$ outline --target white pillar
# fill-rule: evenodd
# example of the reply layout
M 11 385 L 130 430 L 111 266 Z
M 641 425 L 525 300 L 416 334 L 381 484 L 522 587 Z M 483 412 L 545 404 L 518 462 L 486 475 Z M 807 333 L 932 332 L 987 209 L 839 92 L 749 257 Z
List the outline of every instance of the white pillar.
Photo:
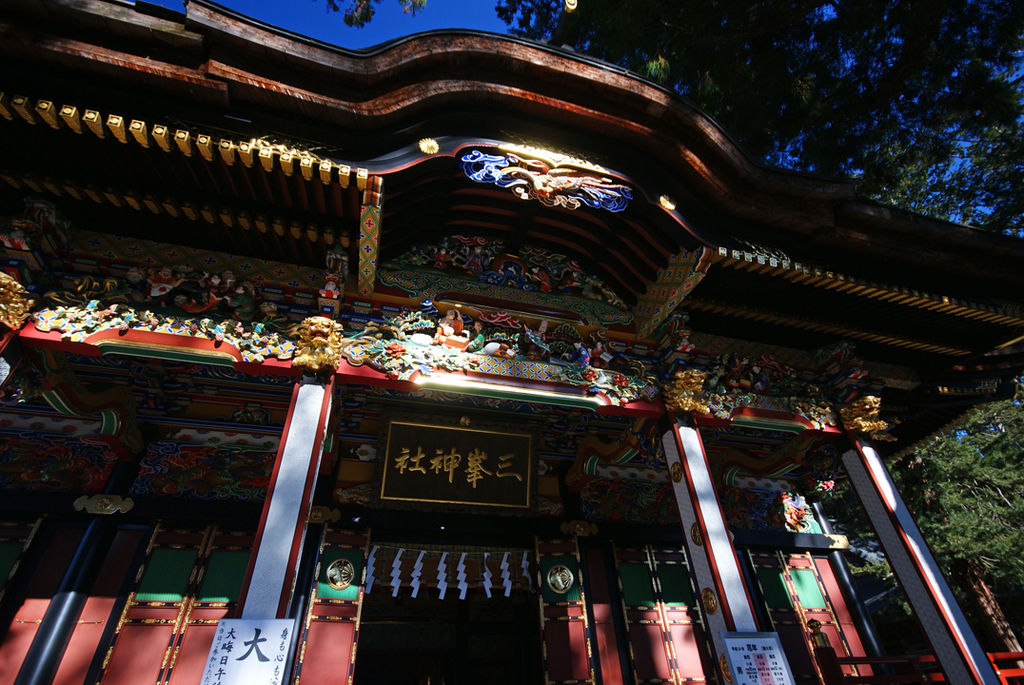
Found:
M 719 608 L 712 614 L 705 603 L 705 614 L 711 638 L 718 656 L 726 653 L 720 633 L 731 631 L 754 632 L 758 630 L 750 597 L 714 486 L 709 466 L 698 430 L 687 419 L 677 421 L 662 439 L 677 505 L 695 579 L 703 602 L 709 589 L 713 594 Z
M 283 617 L 292 589 L 320 462 L 325 428 L 330 408 L 334 377 L 325 384 L 305 376 L 295 387 L 267 494 L 246 581 L 243 585 L 243 601 L 242 618 L 268 618 Z
M 854 489 L 861 501 L 892 568 L 905 592 L 941 667 L 950 683 L 982 683 L 996 685 L 1000 682 L 984 651 L 965 618 L 925 541 L 906 507 L 880 457 L 868 440 L 855 437 L 853 449 L 843 454 L 842 461 Z

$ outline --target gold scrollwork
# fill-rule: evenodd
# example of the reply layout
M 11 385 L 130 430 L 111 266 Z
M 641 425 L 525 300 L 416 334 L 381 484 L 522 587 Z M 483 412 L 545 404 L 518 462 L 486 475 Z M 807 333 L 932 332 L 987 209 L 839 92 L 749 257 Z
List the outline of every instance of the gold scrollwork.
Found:
M 704 588 L 701 592 L 701 602 L 707 614 L 711 615 L 717 612 L 719 604 L 717 597 L 713 590 L 709 588 Z
M 331 522 L 336 522 L 340 520 L 340 512 L 338 509 L 321 506 L 313 506 L 310 510 L 308 522 L 312 524 L 321 524 Z
M 546 578 L 546 582 L 549 589 L 556 594 L 566 594 L 570 591 L 574 584 L 575 580 L 573 573 L 566 565 L 558 564 L 551 567 L 548 572 Z
M 134 505 L 132 498 L 113 495 L 91 495 L 93 496 L 82 495 L 73 502 L 73 508 L 77 511 L 85 511 L 92 514 L 110 515 L 118 512 L 126 513 L 132 509 Z
M 351 561 L 345 558 L 338 558 L 331 562 L 324 573 L 329 586 L 336 590 L 343 590 L 349 587 L 353 582 L 355 578 L 355 568 Z
M 595 523 L 584 521 L 575 520 L 573 521 L 565 521 L 561 523 L 560 528 L 563 533 L 567 535 L 585 536 L 594 535 L 597 531 L 597 527 Z
M 891 441 L 896 439 L 887 433 L 891 425 L 878 417 L 881 407 L 881 398 L 877 396 L 867 395 L 858 399 L 850 405 L 840 409 L 840 417 L 847 431 L 864 434 L 875 440 L 884 440 Z

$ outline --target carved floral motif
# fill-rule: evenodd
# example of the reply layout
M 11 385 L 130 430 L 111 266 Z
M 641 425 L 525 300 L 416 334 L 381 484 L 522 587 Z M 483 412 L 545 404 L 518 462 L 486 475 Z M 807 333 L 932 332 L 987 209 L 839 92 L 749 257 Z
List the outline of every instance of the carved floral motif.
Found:
M 653 399 L 657 390 L 649 383 L 647 378 L 637 375 L 630 375 L 598 369 L 588 365 L 573 364 L 558 368 L 557 380 L 573 386 L 587 388 L 590 393 L 605 395 L 611 404 L 616 406 L 640 399 Z
M 100 331 L 116 330 L 123 335 L 130 330 L 200 337 L 219 342 L 227 342 L 238 349 L 244 361 L 258 363 L 268 358 L 291 359 L 295 349 L 294 343 L 272 330 L 266 322 L 244 323 L 228 319 L 219 320 L 203 317 L 183 317 L 156 313 L 149 310 L 137 310 L 129 305 L 113 304 L 104 307 L 95 299 L 81 306 L 61 306 L 43 309 L 34 314 L 34 323 L 40 331 L 60 331 L 62 340 L 79 342 Z
M 429 267 L 432 271 L 458 275 L 460 279 L 486 285 L 491 291 L 495 285 L 522 292 L 536 293 L 533 300 L 577 309 L 581 303 L 574 302 L 575 298 L 606 303 L 620 310 L 625 310 L 625 305 L 619 296 L 598 277 L 585 271 L 577 261 L 565 255 L 532 245 L 519 245 L 516 255 L 509 252 L 509 247 L 504 240 L 470 235 L 452 235 L 432 244 L 423 244 L 412 247 L 394 261 L 395 265 L 402 267 Z M 574 296 L 571 301 L 563 296 Z

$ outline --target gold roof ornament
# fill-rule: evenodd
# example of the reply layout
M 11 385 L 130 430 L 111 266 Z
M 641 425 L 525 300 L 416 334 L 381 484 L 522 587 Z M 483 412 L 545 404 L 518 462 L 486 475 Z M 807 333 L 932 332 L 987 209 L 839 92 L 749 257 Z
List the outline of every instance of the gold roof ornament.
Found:
M 423 138 L 418 141 L 418 147 L 422 153 L 431 155 L 436 154 L 439 150 L 439 145 L 435 139 L 431 138 Z
M 5 273 L 0 272 L 0 322 L 12 330 L 20 328 L 23 322 L 28 318 L 33 301 L 29 298 L 29 294 L 17 280 Z
M 894 437 L 888 434 L 890 424 L 878 417 L 881 407 L 881 398 L 873 395 L 865 395 L 846 407 L 840 408 L 840 415 L 844 428 L 850 432 L 863 434 L 875 440 L 895 441 Z
M 677 414 L 693 412 L 706 413 L 710 410 L 707 402 L 703 400 L 703 386 L 707 373 L 696 369 L 681 369 L 676 371 L 672 381 L 663 387 L 663 397 L 666 405 L 670 411 Z

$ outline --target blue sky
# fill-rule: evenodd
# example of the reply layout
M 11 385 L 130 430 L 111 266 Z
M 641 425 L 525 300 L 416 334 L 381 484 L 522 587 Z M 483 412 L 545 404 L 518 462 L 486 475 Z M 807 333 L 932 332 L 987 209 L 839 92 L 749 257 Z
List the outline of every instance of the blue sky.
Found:
M 368 47 L 405 35 L 442 28 L 469 28 L 502 33 L 506 32 L 506 25 L 498 19 L 494 8 L 495 0 L 428 0 L 426 7 L 413 17 L 402 13 L 399 0 L 383 0 L 375 4 L 377 14 L 369 25 L 361 29 L 346 27 L 341 13 L 327 12 L 325 0 L 218 0 L 220 4 L 264 22 L 329 43 L 352 49 Z M 182 0 L 149 0 L 154 3 L 179 11 L 183 10 Z

